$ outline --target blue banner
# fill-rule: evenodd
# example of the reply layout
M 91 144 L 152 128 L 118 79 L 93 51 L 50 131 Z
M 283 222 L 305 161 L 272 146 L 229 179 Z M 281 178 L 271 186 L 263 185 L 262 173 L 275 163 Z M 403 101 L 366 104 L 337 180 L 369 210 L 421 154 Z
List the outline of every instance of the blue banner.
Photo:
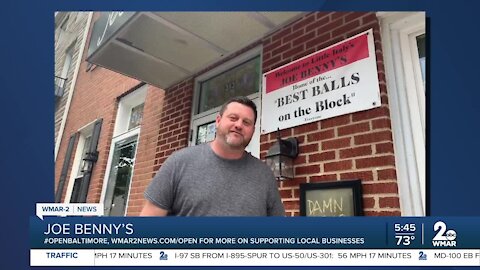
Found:
M 222 218 L 218 217 L 200 218 L 154 218 L 140 217 L 136 218 L 88 217 L 45 218 L 43 221 L 36 217 L 30 217 L 30 240 L 32 249 L 194 249 L 362 249 L 390 249 L 403 248 L 426 249 L 436 248 L 463 249 L 480 249 L 480 218 L 453 218 L 449 217 L 405 218 L 374 217 L 330 218 L 308 218 L 304 217 L 290 218 L 275 217 L 271 218 Z

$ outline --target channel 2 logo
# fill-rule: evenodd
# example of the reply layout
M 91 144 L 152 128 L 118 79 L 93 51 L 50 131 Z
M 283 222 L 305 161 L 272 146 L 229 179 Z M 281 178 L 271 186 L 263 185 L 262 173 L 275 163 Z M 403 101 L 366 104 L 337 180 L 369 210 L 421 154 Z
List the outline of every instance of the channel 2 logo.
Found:
M 432 245 L 435 247 L 456 247 L 456 242 L 455 240 L 457 236 L 456 231 L 451 229 L 447 231 L 447 224 L 442 221 L 438 221 L 434 224 L 433 228 L 436 233 L 432 240 Z

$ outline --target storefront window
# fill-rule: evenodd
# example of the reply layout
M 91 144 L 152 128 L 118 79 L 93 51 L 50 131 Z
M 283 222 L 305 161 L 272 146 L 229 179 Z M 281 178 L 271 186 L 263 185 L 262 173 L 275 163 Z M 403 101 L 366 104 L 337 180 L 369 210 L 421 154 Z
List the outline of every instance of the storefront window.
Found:
M 198 109 L 197 113 L 201 113 L 222 105 L 228 99 L 235 96 L 247 96 L 251 94 L 259 92 L 260 68 L 260 57 L 258 56 L 233 68 L 200 83 L 200 96 Z

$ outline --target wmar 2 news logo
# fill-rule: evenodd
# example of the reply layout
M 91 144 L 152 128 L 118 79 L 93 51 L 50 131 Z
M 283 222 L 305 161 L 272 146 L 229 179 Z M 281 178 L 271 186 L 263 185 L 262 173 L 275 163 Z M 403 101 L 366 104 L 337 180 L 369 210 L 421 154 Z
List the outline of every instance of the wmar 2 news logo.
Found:
M 432 245 L 435 247 L 456 247 L 456 242 L 455 240 L 457 236 L 456 231 L 452 229 L 447 230 L 447 226 L 445 222 L 441 221 L 437 221 L 434 225 L 434 231 L 438 233 L 433 237 L 432 241 Z

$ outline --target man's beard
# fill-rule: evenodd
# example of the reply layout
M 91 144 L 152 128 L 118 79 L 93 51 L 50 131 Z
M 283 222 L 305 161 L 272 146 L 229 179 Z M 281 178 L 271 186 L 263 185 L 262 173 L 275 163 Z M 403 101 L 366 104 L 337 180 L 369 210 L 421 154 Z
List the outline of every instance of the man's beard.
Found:
M 249 144 L 250 140 L 246 140 L 244 136 L 240 134 L 236 133 L 236 135 L 232 134 L 235 132 L 228 132 L 224 135 L 222 135 L 226 144 L 233 148 L 242 149 L 243 149 Z M 235 138 L 232 136 L 239 136 L 242 138 Z

